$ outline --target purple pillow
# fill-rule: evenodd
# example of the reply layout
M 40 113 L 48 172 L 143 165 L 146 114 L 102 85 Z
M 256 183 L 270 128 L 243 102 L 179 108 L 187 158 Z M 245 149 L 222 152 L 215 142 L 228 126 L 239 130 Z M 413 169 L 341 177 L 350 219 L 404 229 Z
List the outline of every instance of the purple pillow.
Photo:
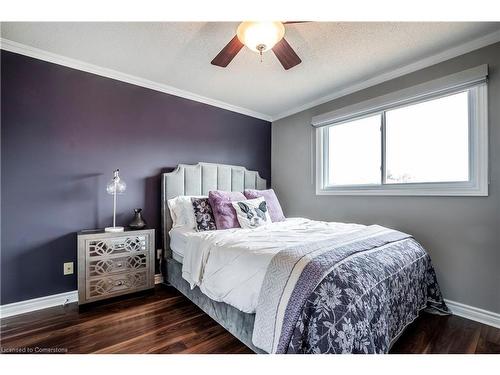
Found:
M 239 192 L 230 192 L 217 190 L 217 191 L 209 191 L 209 200 L 215 220 L 216 226 L 218 230 L 223 229 L 240 228 L 236 212 L 231 203 L 233 201 L 237 201 L 246 200 L 245 196 Z
M 260 197 L 264 197 L 267 204 L 267 206 L 272 222 L 284 221 L 285 219 L 282 209 L 275 193 L 273 189 L 263 190 L 246 189 L 244 192 L 245 197 L 248 199 L 252 199 Z

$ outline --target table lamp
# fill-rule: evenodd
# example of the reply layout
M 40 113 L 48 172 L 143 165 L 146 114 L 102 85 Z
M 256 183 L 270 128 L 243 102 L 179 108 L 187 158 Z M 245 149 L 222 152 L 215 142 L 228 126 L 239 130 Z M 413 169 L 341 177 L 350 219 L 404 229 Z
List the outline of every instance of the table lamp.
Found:
M 119 173 L 119 169 L 116 169 L 113 173 L 113 177 L 111 181 L 107 184 L 106 189 L 107 193 L 113 195 L 113 227 L 106 227 L 105 230 L 107 232 L 120 232 L 124 231 L 124 227 L 120 226 L 116 226 L 116 210 L 117 194 L 123 194 L 126 189 L 126 183 L 120 178 Z

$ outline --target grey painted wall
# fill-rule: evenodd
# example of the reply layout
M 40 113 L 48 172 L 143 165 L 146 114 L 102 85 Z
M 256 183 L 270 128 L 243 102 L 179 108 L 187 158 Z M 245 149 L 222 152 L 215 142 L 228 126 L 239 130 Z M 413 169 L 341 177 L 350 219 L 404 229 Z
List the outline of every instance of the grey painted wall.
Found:
M 182 163 L 212 162 L 240 165 L 259 172 L 263 178 L 270 179 L 271 127 L 269 122 L 155 91 L 8 52 L 1 51 L 1 190 L 1 304 L 69 291 L 76 289 L 76 275 L 63 276 L 63 262 L 76 261 L 76 231 L 88 228 L 100 228 L 111 225 L 112 199 L 104 190 L 114 168 L 120 168 L 128 190 L 118 201 L 118 225 L 126 224 L 131 220 L 133 207 L 142 207 L 149 226 L 157 229 L 157 244 L 160 248 L 160 173 Z
M 500 42 L 473 52 L 335 100 L 272 123 L 272 185 L 277 192 L 287 216 L 303 216 L 318 219 L 369 224 L 377 223 L 411 233 L 423 244 L 432 257 L 445 298 L 477 307 L 500 313 Z M 314 146 L 312 141 L 313 131 L 310 125 L 312 116 L 450 74 L 485 63 L 489 65 L 489 110 L 490 184 L 488 197 L 410 197 L 316 196 L 313 182 Z

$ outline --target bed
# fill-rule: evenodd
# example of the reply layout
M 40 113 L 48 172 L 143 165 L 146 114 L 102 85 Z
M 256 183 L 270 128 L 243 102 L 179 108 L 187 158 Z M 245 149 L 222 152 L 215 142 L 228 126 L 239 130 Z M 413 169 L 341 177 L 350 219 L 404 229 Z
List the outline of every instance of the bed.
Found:
M 265 189 L 267 184 L 257 173 L 238 166 L 204 163 L 194 165 L 180 165 L 172 172 L 162 174 L 162 236 L 165 253 L 164 272 L 167 282 L 177 289 L 232 334 L 256 353 L 386 353 L 407 325 L 413 321 L 423 309 L 438 313 L 447 313 L 428 254 L 410 235 L 376 225 L 368 226 L 354 224 L 321 222 L 302 218 L 292 218 L 255 229 L 228 229 L 196 233 L 173 227 L 167 203 L 169 199 L 184 195 L 207 195 L 211 190 L 240 191 L 247 189 Z

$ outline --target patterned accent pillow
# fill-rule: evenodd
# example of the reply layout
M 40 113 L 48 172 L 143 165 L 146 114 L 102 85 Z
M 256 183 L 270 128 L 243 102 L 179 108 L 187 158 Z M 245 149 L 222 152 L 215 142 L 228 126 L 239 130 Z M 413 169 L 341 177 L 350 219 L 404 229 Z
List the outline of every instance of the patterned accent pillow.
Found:
M 232 206 L 233 206 L 237 214 L 237 218 L 242 229 L 243 228 L 248 228 L 252 229 L 272 223 L 267 207 L 267 203 L 263 197 L 259 197 L 259 198 L 236 202 L 232 202 Z
M 259 197 L 263 197 L 266 201 L 269 212 L 272 222 L 278 222 L 286 220 L 281 207 L 281 206 L 275 193 L 273 189 L 264 190 L 246 189 L 244 192 L 245 197 L 248 199 L 254 199 Z
M 194 211 L 194 215 L 196 223 L 196 230 L 198 231 L 217 230 L 214 217 L 211 206 L 209 202 L 208 198 L 191 198 L 192 203 Z

